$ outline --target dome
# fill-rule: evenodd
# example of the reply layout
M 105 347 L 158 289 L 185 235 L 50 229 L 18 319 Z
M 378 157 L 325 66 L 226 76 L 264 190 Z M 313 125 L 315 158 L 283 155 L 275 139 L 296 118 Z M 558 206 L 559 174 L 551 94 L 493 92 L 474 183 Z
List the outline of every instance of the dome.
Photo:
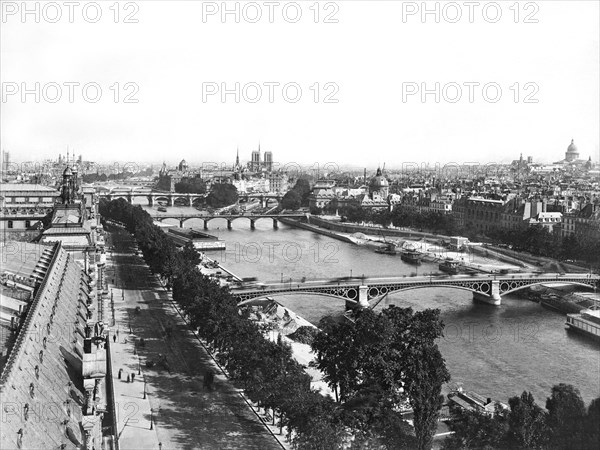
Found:
M 67 165 L 67 166 L 64 171 L 63 174 L 63 176 L 72 176 L 72 171 L 70 167 L 70 166 Z
M 371 185 L 375 189 L 383 187 L 388 187 L 389 185 L 388 181 L 387 180 L 382 174 L 382 172 L 380 168 L 378 168 L 376 175 L 372 180 Z
M 574 140 L 572 139 L 571 143 L 568 147 L 567 152 L 570 153 L 578 153 L 578 149 L 576 145 L 574 144 Z
M 180 163 L 180 165 L 187 165 L 187 161 L 186 163 L 185 159 L 182 159 Z

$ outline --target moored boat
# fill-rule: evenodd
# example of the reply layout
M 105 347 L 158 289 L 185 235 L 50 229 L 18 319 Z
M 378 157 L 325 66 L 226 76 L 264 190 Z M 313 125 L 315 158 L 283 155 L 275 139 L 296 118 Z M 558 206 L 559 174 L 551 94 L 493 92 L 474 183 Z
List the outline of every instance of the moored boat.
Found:
M 450 258 L 447 258 L 439 264 L 439 270 L 451 274 L 458 274 L 460 270 L 460 262 L 456 260 L 454 260 Z
M 401 259 L 406 262 L 413 264 L 421 264 L 421 261 L 423 257 L 423 254 L 414 249 L 409 248 L 407 249 L 403 249 L 401 252 Z
M 596 339 L 600 340 L 600 310 L 583 310 L 578 314 L 567 314 L 567 320 L 565 324 L 568 329 L 579 332 Z

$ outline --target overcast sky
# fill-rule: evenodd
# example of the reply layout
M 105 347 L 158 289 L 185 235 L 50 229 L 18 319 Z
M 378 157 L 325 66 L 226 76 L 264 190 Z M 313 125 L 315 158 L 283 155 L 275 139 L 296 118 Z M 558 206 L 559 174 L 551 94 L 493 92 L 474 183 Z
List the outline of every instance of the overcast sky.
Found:
M 239 24 L 234 13 L 221 17 L 222 2 L 164 1 L 120 2 L 117 18 L 113 0 L 99 3 L 102 16 L 93 24 L 99 10 L 85 1 L 73 7 L 71 24 L 68 4 L 28 2 L 32 11 L 39 4 L 39 24 L 34 13 L 22 16 L 22 2 L 2 2 L 0 75 L 2 80 L 1 145 L 17 162 L 55 156 L 69 147 L 89 161 L 165 161 L 172 166 L 184 157 L 192 166 L 202 162 L 233 163 L 237 146 L 242 160 L 247 160 L 260 141 L 262 151 L 273 151 L 275 161 L 322 165 L 329 162 L 397 167 L 406 162 L 501 162 L 531 155 L 536 161 L 559 161 L 573 137 L 583 158 L 599 159 L 599 1 L 549 1 L 527 2 L 481 2 L 471 7 L 463 2 L 426 2 L 429 9 L 439 8 L 439 24 L 434 14 L 421 15 L 422 2 L 366 1 L 308 2 L 269 4 L 265 2 L 226 2 L 231 11 L 239 7 Z M 22 87 L 35 91 L 39 82 L 39 104 L 33 92 L 22 98 Z M 233 91 L 222 99 L 222 86 Z M 73 83 L 73 103 L 66 83 Z M 235 97 L 235 83 L 239 83 L 239 104 Z M 98 86 L 103 96 L 93 103 Z M 425 87 L 432 91 L 423 98 L 420 91 Z M 435 83 L 439 83 L 439 103 L 436 99 Z M 262 97 L 257 100 L 257 86 L 261 87 Z

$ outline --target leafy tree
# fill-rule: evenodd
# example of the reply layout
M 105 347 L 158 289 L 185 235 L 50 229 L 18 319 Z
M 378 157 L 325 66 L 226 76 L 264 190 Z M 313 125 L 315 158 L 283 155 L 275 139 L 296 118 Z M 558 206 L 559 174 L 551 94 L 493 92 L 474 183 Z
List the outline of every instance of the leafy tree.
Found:
M 282 208 L 287 209 L 296 210 L 300 208 L 302 199 L 300 193 L 293 189 L 286 193 L 282 199 L 281 204 Z
M 233 184 L 225 183 L 215 183 L 211 188 L 211 190 L 206 199 L 206 201 L 209 206 L 217 208 L 232 205 L 238 201 L 238 195 L 237 188 Z
M 202 194 L 206 193 L 206 183 L 199 178 L 187 178 L 189 179 L 184 179 L 178 183 L 175 184 L 175 192 L 180 193 L 191 193 Z
M 525 448 L 532 449 L 543 448 L 546 444 L 549 431 L 546 422 L 546 413 L 536 403 L 531 393 L 524 391 L 520 397 L 513 397 L 509 399 L 509 405 L 511 410 L 508 417 L 509 425 L 508 439 L 510 444 L 516 448 Z
M 585 406 L 578 389 L 570 385 L 561 383 L 552 387 L 551 395 L 546 402 L 546 409 L 548 410 L 547 423 L 551 430 L 551 439 L 550 443 L 553 448 L 567 448 L 570 446 L 581 446 L 584 431 L 582 427 L 586 413 Z
M 445 439 L 442 450 L 501 449 L 509 448 L 505 440 L 508 429 L 508 413 L 498 406 L 493 416 L 481 412 L 462 409 L 463 408 L 454 408 L 451 413 L 453 418 L 449 423 L 449 427 L 454 434 Z

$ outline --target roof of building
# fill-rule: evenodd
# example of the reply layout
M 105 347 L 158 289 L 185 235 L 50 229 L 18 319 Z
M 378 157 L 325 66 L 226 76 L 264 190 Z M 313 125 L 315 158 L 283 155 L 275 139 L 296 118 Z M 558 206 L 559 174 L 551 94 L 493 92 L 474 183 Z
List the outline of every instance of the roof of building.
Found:
M 0 194 L 3 195 L 9 194 L 15 192 L 38 192 L 42 193 L 46 195 L 51 194 L 60 195 L 57 190 L 49 186 L 38 184 L 14 183 L 2 183 L 0 186 Z
M 83 378 L 81 372 L 83 349 L 83 327 L 85 320 L 79 307 L 83 304 L 85 311 L 85 301 L 79 294 L 82 285 L 89 289 L 81 268 L 58 244 L 52 247 L 40 246 L 36 253 L 47 267 L 47 272 L 37 284 L 35 297 L 29 301 L 29 307 L 24 317 L 20 318 L 19 330 L 7 358 L 2 359 L 4 364 L 0 378 L 0 404 L 17 406 L 10 420 L 3 422 L 0 443 L 0 448 L 61 448 L 72 449 L 81 448 L 83 437 L 81 428 L 83 392 Z M 52 422 L 46 419 L 36 405 L 64 405 L 66 396 L 73 399 L 68 408 L 52 408 Z M 10 254 L 5 258 L 14 267 L 20 266 L 21 254 Z M 23 414 L 24 405 L 29 405 L 28 414 Z M 62 328 L 65 324 L 73 324 L 68 330 Z M 26 250 L 36 250 L 29 244 Z M 41 336 L 51 336 L 42 341 Z

